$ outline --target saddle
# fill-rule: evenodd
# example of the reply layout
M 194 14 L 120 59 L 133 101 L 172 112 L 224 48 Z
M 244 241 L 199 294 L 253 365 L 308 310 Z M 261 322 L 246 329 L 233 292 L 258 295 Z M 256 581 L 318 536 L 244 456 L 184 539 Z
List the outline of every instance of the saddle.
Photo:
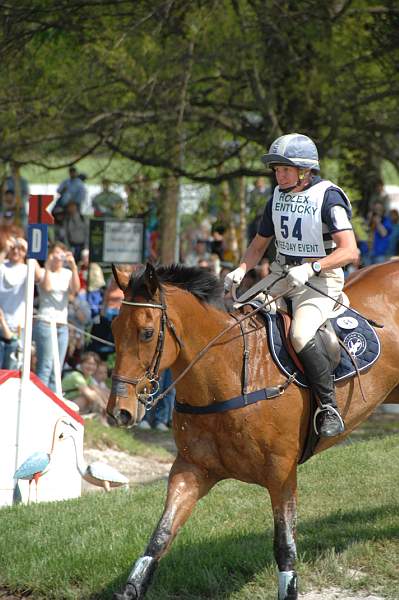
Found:
M 380 341 L 373 328 L 364 317 L 358 314 L 354 317 L 352 311 L 344 307 L 332 312 L 331 316 L 319 329 L 316 334 L 330 360 L 331 368 L 336 382 L 346 380 L 371 367 L 376 361 L 380 354 Z M 289 306 L 280 304 L 274 312 L 268 312 L 267 308 L 258 312 L 265 322 L 270 353 L 277 366 L 287 377 L 295 375 L 294 381 L 301 387 L 308 387 L 303 367 L 290 341 L 290 331 L 292 319 L 292 313 Z M 261 302 L 256 299 L 248 303 L 253 307 L 259 307 Z

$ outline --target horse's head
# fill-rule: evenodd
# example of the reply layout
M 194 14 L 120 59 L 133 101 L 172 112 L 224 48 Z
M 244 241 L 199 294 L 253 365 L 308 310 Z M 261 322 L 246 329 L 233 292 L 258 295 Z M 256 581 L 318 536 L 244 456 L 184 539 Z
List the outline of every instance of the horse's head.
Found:
M 145 269 L 133 276 L 114 267 L 113 271 L 115 280 L 124 293 L 124 298 L 119 315 L 111 322 L 116 352 L 116 362 L 112 380 L 112 388 L 107 407 L 107 412 L 114 417 L 118 425 L 131 427 L 143 418 L 147 405 L 152 403 L 153 395 L 157 393 L 159 372 L 172 364 L 177 358 L 180 348 L 180 339 L 175 315 L 170 319 L 170 309 L 166 303 L 166 295 L 153 266 L 148 263 Z

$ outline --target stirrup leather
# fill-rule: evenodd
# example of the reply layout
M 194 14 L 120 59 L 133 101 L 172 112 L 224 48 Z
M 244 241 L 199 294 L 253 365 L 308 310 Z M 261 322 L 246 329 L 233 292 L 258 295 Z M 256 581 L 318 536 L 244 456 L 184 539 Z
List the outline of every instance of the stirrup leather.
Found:
M 342 429 L 345 430 L 345 426 L 342 418 L 338 410 L 334 406 L 330 405 L 320 405 L 322 406 L 318 406 L 314 414 L 313 422 L 313 426 L 315 431 L 317 435 L 321 435 L 320 434 L 317 427 L 317 418 L 320 413 L 325 412 L 325 411 L 334 413 L 338 418 L 340 422 Z

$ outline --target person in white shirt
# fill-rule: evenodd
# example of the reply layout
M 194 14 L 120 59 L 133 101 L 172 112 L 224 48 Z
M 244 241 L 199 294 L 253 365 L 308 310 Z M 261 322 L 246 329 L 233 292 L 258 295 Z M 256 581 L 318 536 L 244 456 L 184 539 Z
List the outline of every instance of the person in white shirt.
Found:
M 16 353 L 18 346 L 18 342 L 22 344 L 25 315 L 25 290 L 27 274 L 27 266 L 25 263 L 28 246 L 26 240 L 22 238 L 9 238 L 7 241 L 7 260 L 0 264 L 0 306 L 2 310 L 4 323 L 0 331 L 0 369 L 14 369 L 18 368 Z M 39 275 L 39 266 L 36 264 L 36 280 Z
M 77 294 L 80 288 L 80 283 L 76 264 L 72 252 L 68 251 L 66 246 L 60 242 L 56 242 L 50 246 L 48 256 L 44 268 L 40 269 L 39 292 L 39 308 L 35 320 L 33 330 L 33 339 L 36 345 L 37 359 L 36 375 L 51 389 L 55 390 L 55 379 L 51 341 L 50 322 L 55 321 L 57 329 L 58 348 L 61 368 L 64 362 L 68 345 L 68 301 L 69 293 Z

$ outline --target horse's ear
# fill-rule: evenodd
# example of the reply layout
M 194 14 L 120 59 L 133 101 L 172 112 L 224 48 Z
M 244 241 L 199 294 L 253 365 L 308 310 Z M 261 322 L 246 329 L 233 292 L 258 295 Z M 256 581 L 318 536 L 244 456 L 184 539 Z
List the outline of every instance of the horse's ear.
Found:
M 150 298 L 153 298 L 156 292 L 159 287 L 159 281 L 154 266 L 147 262 L 146 266 L 145 271 L 143 275 L 143 283 L 147 291 Z
M 124 272 L 126 271 L 121 271 L 113 264 L 111 265 L 114 278 L 117 284 L 121 290 L 125 293 L 127 289 L 129 283 L 130 277 L 130 273 Z

